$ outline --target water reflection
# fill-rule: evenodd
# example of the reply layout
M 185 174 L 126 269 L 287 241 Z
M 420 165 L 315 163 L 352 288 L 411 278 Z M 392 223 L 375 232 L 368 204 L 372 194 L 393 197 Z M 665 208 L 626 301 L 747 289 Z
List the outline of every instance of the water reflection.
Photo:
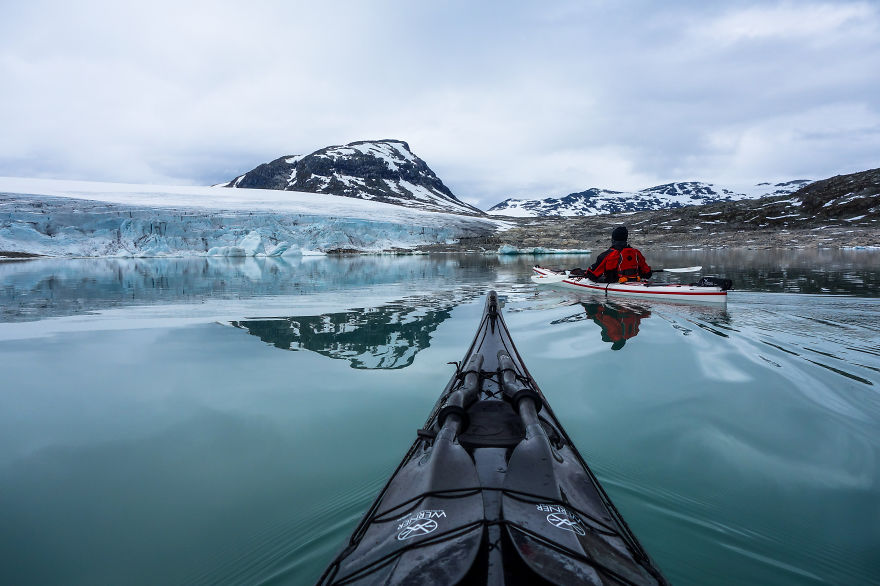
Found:
M 0 322 L 17 322 L 103 311 L 112 308 L 143 305 L 199 304 L 205 301 L 255 299 L 283 296 L 303 296 L 343 291 L 350 297 L 353 290 L 389 286 L 398 292 L 389 298 L 401 298 L 400 291 L 418 293 L 427 289 L 445 291 L 466 288 L 488 287 L 497 281 L 517 282 L 528 271 L 503 268 L 494 257 L 464 255 L 435 257 L 357 256 L 350 257 L 234 258 L 74 259 L 44 259 L 22 262 L 0 262 Z
M 535 261 L 555 266 L 586 266 L 592 262 L 591 255 L 570 255 L 549 257 L 461 254 L 457 255 L 247 258 L 64 259 L 0 262 L 0 322 L 19 322 L 94 312 L 135 305 L 184 304 L 202 303 L 208 300 L 262 298 L 269 296 L 302 295 L 388 285 L 413 294 L 423 294 L 426 288 L 437 291 L 498 289 L 513 292 L 518 288 L 535 290 L 528 279 Z M 736 289 L 731 295 L 731 301 L 744 291 L 811 293 L 880 297 L 880 251 L 803 250 L 778 252 L 762 250 L 658 250 L 649 252 L 652 266 L 704 265 L 703 275 L 718 275 L 733 279 Z M 690 282 L 695 275 L 660 274 L 658 280 Z
M 445 301 L 436 308 L 426 308 L 423 303 L 408 305 L 399 303 L 375 308 L 365 308 L 312 316 L 296 316 L 265 319 L 232 321 L 232 325 L 242 329 L 279 348 L 289 350 L 309 350 L 331 358 L 347 360 L 354 369 L 399 369 L 411 365 L 417 353 L 429 346 L 431 335 L 438 325 L 450 317 L 453 302 Z
M 587 320 L 591 320 L 601 328 L 601 340 L 612 344 L 611 350 L 619 350 L 623 348 L 628 340 L 638 335 L 641 320 L 651 316 L 651 312 L 644 308 L 621 305 L 610 303 L 586 302 L 580 304 L 585 311 L 564 318 L 552 321 L 551 324 L 563 323 Z
M 877 297 L 880 293 L 880 272 L 876 271 L 880 263 L 880 251 L 873 250 L 809 249 L 714 249 L 672 250 L 666 249 L 652 250 L 648 247 L 642 249 L 652 266 L 703 266 L 702 276 L 713 275 L 733 279 L 735 291 L 750 291 L 848 295 L 863 297 Z M 691 282 L 693 275 L 660 274 L 666 279 L 676 282 Z
M 1 583 L 154 583 L 277 582 L 279 567 L 312 584 L 348 535 L 412 437 L 412 427 L 436 399 L 438 365 L 461 356 L 483 307 L 476 300 L 492 287 L 509 301 L 503 312 L 520 351 L 618 506 L 675 583 L 698 583 L 709 574 L 725 584 L 871 583 L 880 572 L 878 519 L 880 498 L 880 273 L 877 253 L 790 253 L 774 258 L 765 251 L 686 251 L 651 255 L 657 266 L 705 265 L 710 273 L 732 277 L 739 283 L 726 308 L 605 298 L 535 287 L 527 280 L 535 257 L 454 256 L 287 259 L 162 259 L 46 260 L 0 264 L 0 377 L 0 447 Z M 620 370 L 638 362 L 653 374 L 650 394 L 637 379 L 620 380 Z M 820 266 L 829 292 L 848 295 L 803 295 Z M 585 266 L 589 256 L 540 260 L 555 266 Z M 180 325 L 166 317 L 206 316 Z M 618 337 L 628 353 L 608 353 Z

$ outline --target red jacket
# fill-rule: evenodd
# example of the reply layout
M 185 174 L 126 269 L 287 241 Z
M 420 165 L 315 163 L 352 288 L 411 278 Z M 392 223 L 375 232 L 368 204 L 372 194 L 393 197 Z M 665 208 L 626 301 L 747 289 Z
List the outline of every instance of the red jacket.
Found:
M 592 280 L 602 280 L 606 282 L 617 282 L 621 279 L 630 280 L 638 280 L 642 278 L 649 278 L 652 274 L 651 268 L 646 262 L 641 252 L 634 248 L 624 245 L 616 244 L 611 248 L 600 254 L 597 260 L 587 271 L 587 276 Z

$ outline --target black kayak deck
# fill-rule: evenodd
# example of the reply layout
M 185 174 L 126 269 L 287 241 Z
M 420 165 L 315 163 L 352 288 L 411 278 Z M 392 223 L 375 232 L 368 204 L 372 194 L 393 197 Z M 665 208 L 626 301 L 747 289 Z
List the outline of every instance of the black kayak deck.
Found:
M 512 343 L 494 291 L 489 293 L 477 335 L 408 452 L 343 549 L 321 577 L 318 584 L 417 584 L 422 585 L 475 584 L 667 584 L 664 578 L 627 526 L 557 420 Z

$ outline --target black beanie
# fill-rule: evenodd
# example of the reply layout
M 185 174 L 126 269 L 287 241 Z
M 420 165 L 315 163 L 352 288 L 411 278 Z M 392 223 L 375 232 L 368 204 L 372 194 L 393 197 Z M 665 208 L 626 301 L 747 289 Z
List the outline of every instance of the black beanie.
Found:
M 624 226 L 617 226 L 612 232 L 611 236 L 612 242 L 621 242 L 625 243 L 628 239 L 628 229 Z

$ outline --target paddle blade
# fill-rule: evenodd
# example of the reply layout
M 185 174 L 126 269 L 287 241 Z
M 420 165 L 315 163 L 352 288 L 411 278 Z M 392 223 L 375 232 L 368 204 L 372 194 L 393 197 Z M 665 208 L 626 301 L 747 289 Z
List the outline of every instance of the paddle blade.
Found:
M 481 493 L 472 489 L 480 485 L 473 461 L 465 450 L 456 442 L 438 439 L 430 452 L 417 452 L 390 481 L 374 514 L 363 522 L 356 532 L 351 546 L 343 554 L 334 572 L 325 579 L 325 583 L 368 584 L 400 584 L 441 585 L 459 583 L 471 568 L 479 551 L 484 531 L 484 513 Z
M 543 430 L 532 429 L 533 433 L 516 448 L 510 459 L 502 502 L 502 509 L 508 536 L 522 560 L 537 574 L 550 582 L 560 584 L 596 584 L 615 583 L 664 584 L 648 567 L 649 563 L 633 547 L 626 535 L 606 506 L 603 499 L 576 457 L 567 445 L 554 450 Z
M 534 275 L 530 277 L 532 282 L 539 284 L 548 284 L 559 283 L 565 279 L 565 275 L 550 275 L 542 276 L 538 275 Z
M 678 273 L 682 273 L 697 272 L 702 270 L 702 266 L 693 266 L 691 267 L 673 268 L 669 268 L 659 269 L 659 271 L 665 272 Z

